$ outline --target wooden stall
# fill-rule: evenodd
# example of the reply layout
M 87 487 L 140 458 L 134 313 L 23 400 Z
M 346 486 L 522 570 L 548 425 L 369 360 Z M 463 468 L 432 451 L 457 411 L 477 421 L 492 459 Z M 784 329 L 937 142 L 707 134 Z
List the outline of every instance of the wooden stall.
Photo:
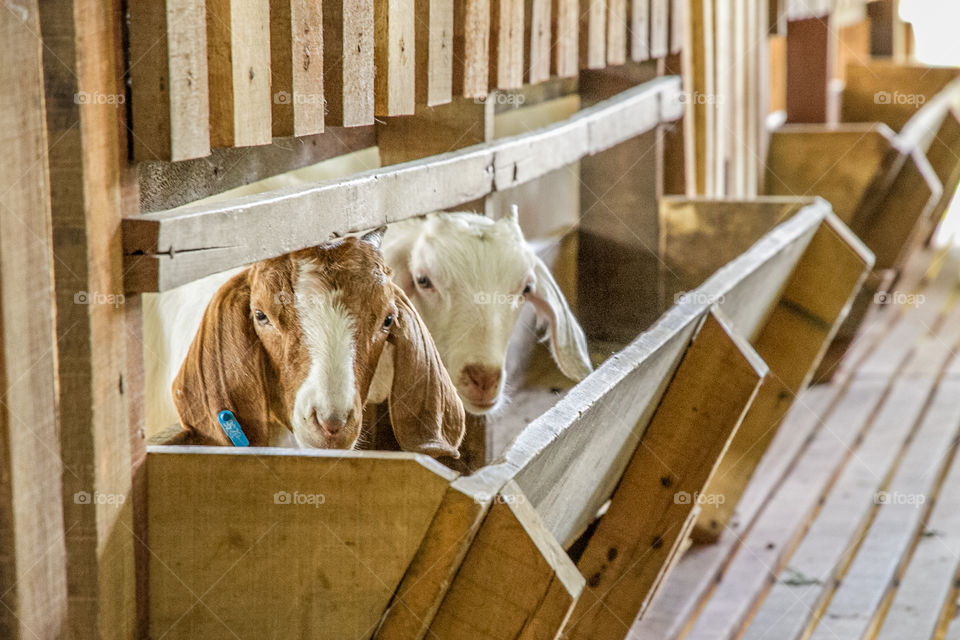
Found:
M 869 196 L 854 197 L 842 172 L 827 193 L 807 187 L 778 191 L 764 180 L 766 80 L 767 3 L 726 1 L 350 0 L 309 4 L 299 0 L 21 1 L 0 11 L 5 92 L 0 110 L 8 152 L 0 163 L 4 192 L 0 222 L 0 385 L 4 397 L 0 423 L 0 636 L 98 638 L 316 637 L 398 638 L 624 638 L 693 539 L 716 542 L 795 397 L 809 382 L 873 266 L 894 266 L 943 191 L 933 189 L 916 217 L 887 216 L 902 189 L 960 180 L 952 162 L 955 83 L 931 88 L 930 103 L 902 126 L 861 124 L 871 165 L 848 170 Z M 471 474 L 407 452 L 146 446 L 142 299 L 236 267 L 437 210 L 473 210 L 495 217 L 519 199 L 524 232 L 543 249 L 586 329 L 596 370 L 577 385 L 558 381 L 541 346 L 521 354 L 515 404 L 502 415 L 471 427 L 476 454 Z M 349 165 L 370 164 L 236 198 L 223 192 L 332 160 Z M 771 163 L 784 156 L 790 128 L 769 139 Z

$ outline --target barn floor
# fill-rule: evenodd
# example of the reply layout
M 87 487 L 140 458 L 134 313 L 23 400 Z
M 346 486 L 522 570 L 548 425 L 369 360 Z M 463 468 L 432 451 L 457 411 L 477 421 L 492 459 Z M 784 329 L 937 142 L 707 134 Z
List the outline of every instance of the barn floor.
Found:
M 960 640 L 960 619 L 954 620 L 960 558 L 960 456 L 954 456 L 960 424 L 960 251 L 954 253 L 923 251 L 914 255 L 887 305 L 875 307 L 831 383 L 809 388 L 799 397 L 745 492 L 732 525 L 717 544 L 692 547 L 683 557 L 642 619 L 634 624 L 629 638 L 658 640 L 679 637 L 700 640 L 724 638 L 846 640 L 862 638 L 909 640 L 945 637 Z

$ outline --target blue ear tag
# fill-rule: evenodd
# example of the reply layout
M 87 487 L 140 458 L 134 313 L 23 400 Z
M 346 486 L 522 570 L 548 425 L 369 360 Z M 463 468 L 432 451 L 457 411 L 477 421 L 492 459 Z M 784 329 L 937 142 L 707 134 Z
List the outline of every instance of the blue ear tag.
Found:
M 232 412 L 228 410 L 223 410 L 218 415 L 218 420 L 223 430 L 234 445 L 238 447 L 248 447 L 249 443 L 241 427 Z

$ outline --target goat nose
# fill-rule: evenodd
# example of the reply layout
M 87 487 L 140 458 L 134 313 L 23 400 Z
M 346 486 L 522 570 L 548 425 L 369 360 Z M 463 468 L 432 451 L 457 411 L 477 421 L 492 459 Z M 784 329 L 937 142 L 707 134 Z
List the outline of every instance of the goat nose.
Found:
M 333 416 L 322 418 L 319 415 L 315 414 L 316 420 L 322 431 L 331 436 L 335 436 L 345 427 L 347 420 L 337 416 Z
M 501 372 L 499 368 L 494 368 L 476 364 L 470 364 L 463 367 L 463 374 L 469 384 L 475 387 L 482 392 L 486 393 L 496 388 L 500 383 Z

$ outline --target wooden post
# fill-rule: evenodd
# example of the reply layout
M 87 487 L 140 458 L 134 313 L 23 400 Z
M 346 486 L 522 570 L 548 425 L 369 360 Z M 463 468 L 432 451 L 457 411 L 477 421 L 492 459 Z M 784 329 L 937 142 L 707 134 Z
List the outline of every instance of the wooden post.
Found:
M 719 497 L 702 491 L 768 370 L 753 349 L 713 313 L 709 313 L 689 345 L 605 512 L 577 564 L 588 584 L 573 613 L 564 638 L 592 640 L 618 640 L 627 636 L 627 627 L 648 605 L 673 560 L 677 559 L 697 512 L 711 512 Z
M 488 92 L 488 84 L 491 19 L 491 0 L 454 0 L 453 78 L 453 94 L 467 98 L 476 98 L 485 97 Z
M 829 33 L 829 16 L 789 21 L 787 31 L 787 121 L 793 123 L 821 123 L 827 121 L 827 86 L 830 70 L 828 53 Z
M 808 382 L 849 308 L 852 298 L 851 292 L 856 291 L 872 266 L 872 256 L 857 249 L 859 244 L 849 231 L 826 220 L 816 232 L 796 266 L 779 300 L 765 323 L 751 343 L 770 368 L 770 375 L 765 380 L 713 476 L 704 489 L 705 494 L 725 497 L 716 509 L 704 510 L 699 516 L 692 535 L 695 540 L 703 542 L 716 540 L 731 517 L 742 493 L 795 396 Z
M 41 30 L 44 42 L 45 100 L 50 152 L 51 195 L 59 354 L 60 434 L 63 459 L 63 511 L 68 562 L 69 600 L 69 634 L 74 638 L 130 638 L 136 634 L 135 578 L 131 488 L 131 430 L 128 423 L 128 401 L 141 401 L 130 396 L 127 362 L 121 235 L 122 200 L 127 182 L 121 136 L 124 112 L 117 100 L 79 100 L 81 95 L 123 96 L 120 2 L 81 3 L 70 0 L 58 0 L 41 6 Z
M 358 126 L 374 123 L 374 8 L 372 0 L 335 0 L 323 3 L 324 89 L 327 106 L 327 124 L 334 126 Z
M 434 106 L 447 103 L 452 99 L 453 64 L 454 0 L 415 0 L 414 8 L 415 12 L 416 104 L 422 106 Z
M 522 86 L 524 73 L 524 13 L 525 7 L 524 0 L 491 0 L 491 18 L 489 84 L 490 88 L 505 89 L 517 89 Z
M 0 258 L 0 406 L 0 624 L 0 636 L 14 640 L 61 637 L 67 634 L 67 581 L 61 484 L 64 473 L 57 424 L 57 356 L 46 127 L 43 109 L 43 68 L 37 4 L 35 0 L 0 11 L 0 84 L 0 141 L 4 150 L 0 160 Z
M 416 101 L 415 83 L 416 77 L 416 46 L 414 0 L 375 0 L 374 4 L 374 45 L 375 57 L 374 94 L 376 116 L 413 115 Z
M 321 4 L 302 0 L 270 0 L 270 22 L 272 125 L 273 136 L 305 136 L 324 131 L 323 50 L 322 17 Z

